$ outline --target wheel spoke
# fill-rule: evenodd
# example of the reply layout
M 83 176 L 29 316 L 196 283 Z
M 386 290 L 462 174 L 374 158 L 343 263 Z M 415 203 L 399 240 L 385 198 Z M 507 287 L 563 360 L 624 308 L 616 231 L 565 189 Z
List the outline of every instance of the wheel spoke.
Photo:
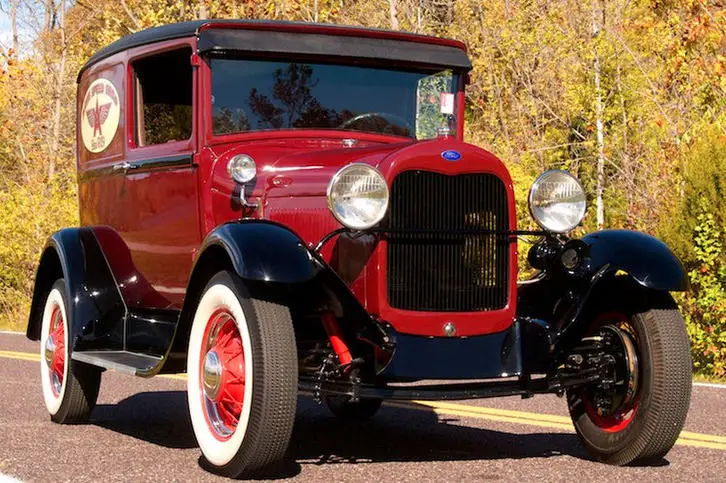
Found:
M 232 431 L 235 429 L 239 421 L 239 416 L 241 412 L 241 405 L 238 409 L 237 405 L 222 402 L 217 404 L 217 408 L 220 418 L 226 427 Z
M 54 357 L 53 361 L 51 365 L 51 370 L 59 377 L 62 383 L 62 378 L 64 373 L 65 363 L 65 359 L 62 354 L 56 353 Z
M 56 306 L 53 310 L 51 317 L 48 338 L 52 341 L 53 347 L 53 351 L 52 358 L 48 365 L 48 369 L 51 382 L 51 387 L 55 395 L 59 396 L 63 383 L 65 368 L 65 327 L 62 313 L 60 307 Z
M 56 321 L 57 325 L 51 330 L 50 336 L 53 340 L 57 347 L 58 346 L 64 343 L 65 334 L 64 325 L 61 317 Z

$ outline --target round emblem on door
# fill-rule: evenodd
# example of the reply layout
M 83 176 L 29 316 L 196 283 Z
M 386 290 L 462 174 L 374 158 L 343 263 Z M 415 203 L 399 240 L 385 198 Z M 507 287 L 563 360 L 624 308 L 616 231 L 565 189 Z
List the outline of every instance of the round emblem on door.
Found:
M 82 141 L 86 149 L 93 153 L 98 153 L 106 149 L 111 143 L 116 133 L 120 118 L 120 104 L 117 90 L 109 80 L 101 78 L 91 83 L 86 92 L 79 117 Z

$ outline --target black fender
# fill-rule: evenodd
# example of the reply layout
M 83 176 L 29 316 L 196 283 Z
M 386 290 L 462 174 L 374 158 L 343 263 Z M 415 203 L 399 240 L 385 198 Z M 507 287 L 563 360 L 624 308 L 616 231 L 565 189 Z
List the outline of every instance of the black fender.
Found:
M 315 250 L 309 247 L 298 235 L 288 228 L 275 222 L 264 220 L 240 220 L 218 226 L 208 234 L 201 246 L 192 270 L 182 310 L 164 372 L 180 371 L 185 367 L 186 351 L 193 316 L 207 281 L 220 270 L 233 270 L 257 296 L 282 301 L 290 305 L 305 305 L 306 309 L 330 310 L 347 322 L 341 327 L 347 341 L 352 344 L 364 331 L 368 340 L 382 344 L 385 333 L 379 330 L 362 305 L 339 276 Z
M 669 291 L 683 291 L 688 289 L 687 273 L 679 260 L 665 244 L 656 238 L 640 232 L 624 230 L 604 230 L 586 235 L 580 240 L 572 240 L 558 247 L 540 250 L 549 258 L 546 267 L 537 279 L 518 285 L 518 316 L 523 319 L 525 366 L 528 372 L 542 372 L 548 367 L 556 367 L 587 332 L 590 321 L 605 304 L 616 301 L 642 307 L 655 303 L 661 303 Z M 576 250 L 581 262 L 575 269 L 566 270 L 560 262 L 562 255 L 570 249 Z
M 203 242 L 195 266 L 207 250 L 214 246 L 223 249 L 229 258 L 235 271 L 244 280 L 284 283 L 300 283 L 312 279 L 320 268 L 310 251 L 299 237 L 286 227 L 270 221 L 243 220 L 222 225 L 210 232 Z
M 663 291 L 685 291 L 689 287 L 687 274 L 682 264 L 665 243 L 652 236 L 637 231 L 621 230 L 604 230 L 586 235 L 582 240 L 588 247 L 586 255 L 592 273 L 598 273 L 606 266 L 609 270 L 626 272 L 631 278 L 644 287 L 654 290 Z
M 39 340 L 41 335 L 42 317 L 46 298 L 54 282 L 59 278 L 65 279 L 66 291 L 65 295 L 67 316 L 70 329 L 69 342 L 70 350 L 116 349 L 120 351 L 123 347 L 123 325 L 126 314 L 126 308 L 99 243 L 90 227 L 63 229 L 50 236 L 42 253 L 36 276 L 26 335 L 30 340 Z

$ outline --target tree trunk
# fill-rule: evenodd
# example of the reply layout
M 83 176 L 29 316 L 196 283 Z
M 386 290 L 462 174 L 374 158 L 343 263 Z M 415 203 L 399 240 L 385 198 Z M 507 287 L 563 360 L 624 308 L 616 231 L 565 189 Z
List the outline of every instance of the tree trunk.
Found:
M 10 14 L 12 37 L 12 48 L 16 55 L 18 55 L 19 42 L 18 40 L 17 17 L 17 9 L 19 0 L 10 0 Z
M 593 2 L 593 14 L 594 64 L 595 104 L 596 126 L 597 154 L 596 199 L 596 221 L 598 231 L 604 227 L 604 201 L 603 197 L 604 191 L 604 167 L 605 159 L 604 155 L 603 110 L 603 105 L 601 87 L 601 69 L 597 43 L 597 38 L 600 31 L 600 27 L 598 19 L 598 14 L 596 6 L 598 1 Z
M 616 83 L 620 102 L 622 126 L 622 152 L 621 161 L 622 170 L 629 176 L 631 180 L 635 181 L 637 173 L 635 167 L 631 165 L 629 153 L 628 136 L 628 120 L 624 94 L 622 85 L 621 66 L 618 61 L 616 73 Z M 635 227 L 634 210 L 635 205 L 634 194 L 634 190 L 626 188 L 625 193 L 627 204 L 627 208 L 626 227 L 632 229 Z
M 141 24 L 137 17 L 135 16 L 128 6 L 126 2 L 126 0 L 121 0 L 121 5 L 128 17 L 133 23 L 137 31 L 141 28 Z
M 200 2 L 198 10 L 198 19 L 203 20 L 203 19 L 207 19 L 209 17 L 208 10 L 205 4 L 201 2 Z
M 393 30 L 399 30 L 399 23 L 397 17 L 397 6 L 396 4 L 397 0 L 388 0 L 389 6 L 389 12 L 391 28 Z
M 60 56 L 57 66 L 54 93 L 54 101 L 53 122 L 51 142 L 51 147 L 47 174 L 49 182 L 53 179 L 60 146 L 61 130 L 62 100 L 63 87 L 64 87 L 67 52 L 64 24 L 65 20 L 65 1 L 60 1 L 57 10 L 57 22 L 60 38 Z

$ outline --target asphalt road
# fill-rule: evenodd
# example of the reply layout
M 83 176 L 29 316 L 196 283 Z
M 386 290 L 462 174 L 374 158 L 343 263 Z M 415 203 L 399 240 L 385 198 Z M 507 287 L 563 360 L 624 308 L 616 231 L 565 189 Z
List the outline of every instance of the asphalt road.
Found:
M 384 407 L 371 422 L 358 424 L 342 424 L 308 398 L 300 397 L 295 429 L 290 447 L 288 472 L 280 477 L 303 480 L 352 481 L 462 481 L 467 480 L 610 481 L 726 481 L 726 387 L 695 386 L 687 426 L 678 443 L 662 462 L 648 467 L 611 467 L 591 461 L 583 450 L 566 415 L 565 401 L 554 396 L 541 396 L 526 400 L 507 398 L 455 403 L 409 404 Z M 202 481 L 221 480 L 200 468 L 198 451 L 187 412 L 185 384 L 181 378 L 162 377 L 146 380 L 112 372 L 104 373 L 99 402 L 88 425 L 63 426 L 52 423 L 44 410 L 40 388 L 37 346 L 20 335 L 0 334 L 0 482 L 3 475 L 26 481 Z

